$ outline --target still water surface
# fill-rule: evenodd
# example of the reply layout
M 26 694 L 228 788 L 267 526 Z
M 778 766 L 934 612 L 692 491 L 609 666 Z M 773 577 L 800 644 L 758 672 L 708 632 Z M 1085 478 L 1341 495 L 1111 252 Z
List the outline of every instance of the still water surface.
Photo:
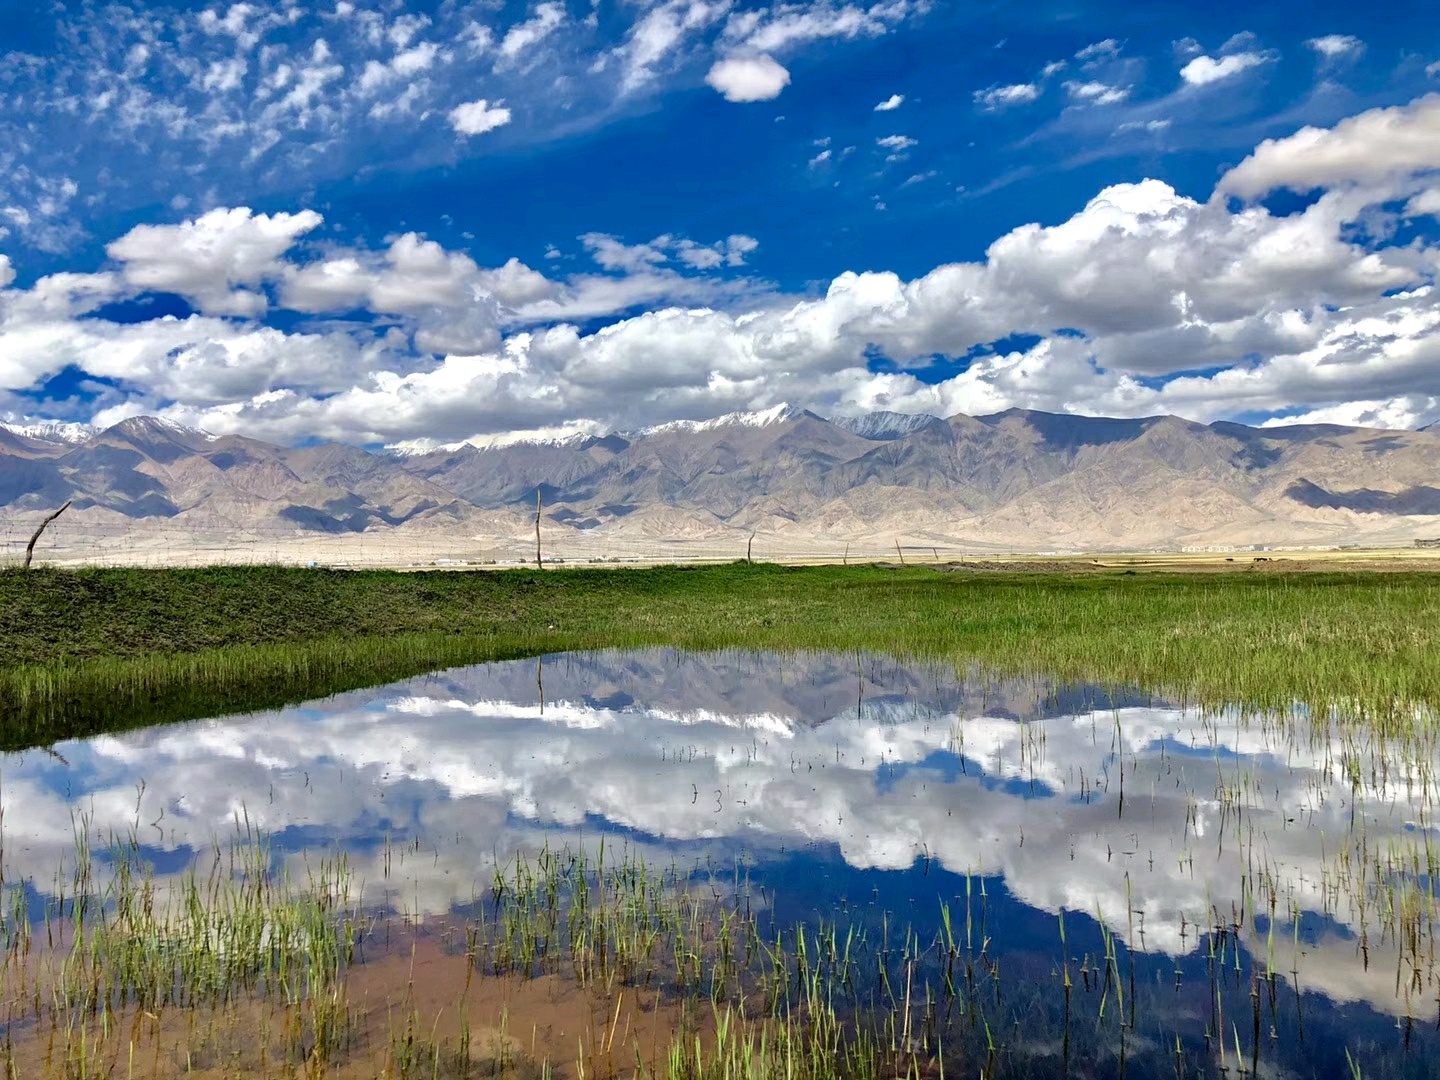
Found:
M 343 849 L 370 905 L 427 919 L 479 901 L 497 864 L 540 846 L 621 844 L 648 861 L 712 868 L 741 866 L 777 922 L 858 921 L 900 935 L 908 925 L 932 940 L 945 903 L 983 954 L 995 998 L 1011 1022 L 993 1033 L 1014 1072 L 1059 1072 L 1055 1028 L 1062 972 L 1070 969 L 1095 1070 L 1114 1074 L 1121 1055 L 1100 1014 L 1119 988 L 1134 1020 L 1123 1055 L 1132 1075 L 1173 1074 L 1177 1052 L 1209 1073 L 1312 1076 L 1435 1075 L 1440 992 L 1433 960 L 1436 753 L 1432 744 L 1379 745 L 1360 729 L 1309 717 L 1206 712 L 1140 694 L 1008 679 L 862 656 L 694 655 L 657 650 L 556 656 L 463 668 L 283 710 L 95 738 L 0 758 L 4 878 L 43 896 L 68 875 L 77 824 L 98 839 L 135 833 L 160 875 L 178 873 L 244 821 L 270 834 L 277 853 L 294 862 Z M 1101 987 L 1101 969 L 1123 975 L 1127 987 Z

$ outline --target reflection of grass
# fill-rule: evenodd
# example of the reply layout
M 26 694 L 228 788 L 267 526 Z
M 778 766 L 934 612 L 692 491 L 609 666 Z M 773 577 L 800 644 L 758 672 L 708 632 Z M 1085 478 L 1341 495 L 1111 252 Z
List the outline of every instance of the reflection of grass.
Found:
M 176 1076 L 181 1075 L 454 1077 L 552 1080 L 558 1063 L 528 1051 L 508 1028 L 503 1006 L 498 1030 L 472 1031 L 467 1000 L 484 981 L 514 987 L 544 975 L 580 987 L 598 1007 L 601 1025 L 580 1037 L 560 1072 L 574 1080 L 617 1077 L 621 1068 L 663 1080 L 756 1079 L 785 1075 L 801 1080 L 874 1080 L 932 1051 L 917 1026 L 912 1031 L 910 995 L 919 1003 L 917 938 L 905 935 L 904 1022 L 894 1001 L 878 1009 L 862 1001 L 873 979 L 860 977 L 854 932 L 843 938 L 833 929 L 762 932 L 742 875 L 693 882 L 675 869 L 654 869 L 633 855 L 544 850 L 499 868 L 476 916 L 446 933 L 465 947 L 454 956 L 467 972 L 447 1010 L 462 1020 L 441 1035 L 441 1013 L 421 1016 L 403 986 L 392 986 L 383 1010 L 362 1011 L 350 992 L 363 935 L 379 943 L 381 926 L 365 927 L 350 900 L 351 883 L 344 859 L 326 862 L 302 881 L 274 871 L 268 843 L 250 833 L 175 878 L 157 878 L 133 838 L 92 854 L 81 822 L 72 873 L 33 924 L 21 907 L 1 924 L 8 947 L 0 973 L 9 1009 L 0 1024 L 0 1067 L 6 1077 Z M 673 1026 L 648 1051 L 628 1034 L 638 1012 L 666 1009 Z M 891 958 L 881 952 L 868 959 L 884 967 Z
M 1002 673 L 1028 673 L 1161 690 L 1212 704 L 1335 706 L 1378 725 L 1408 724 L 1415 705 L 1440 706 L 1440 577 L 1433 575 L 944 574 L 925 569 L 797 568 L 743 564 L 708 568 L 416 574 L 253 568 L 0 572 L 0 747 L 45 744 L 64 736 L 280 704 L 405 677 L 446 666 L 562 649 L 652 645 L 865 651 L 983 664 Z
M 0 981 L 11 1001 L 30 1002 L 30 1019 L 48 1039 L 44 1062 L 65 1077 L 112 1075 L 115 1063 L 133 1057 L 139 1042 L 153 1044 L 158 1055 L 163 1015 L 185 1016 L 185 1057 L 189 1068 L 267 1060 L 322 1066 L 352 1037 L 342 977 L 353 958 L 360 930 L 344 860 L 323 863 L 301 884 L 273 871 L 268 846 L 255 836 L 215 851 L 207 870 L 195 865 L 174 879 L 157 880 L 134 837 L 117 842 L 99 857 L 91 851 L 83 822 L 78 829 L 72 878 L 55 882 L 55 901 L 45 910 L 42 930 L 19 905 L 0 924 L 7 950 Z M 14 1049 L 16 1016 L 10 1012 L 5 1076 L 29 1076 L 37 1055 Z M 258 1029 L 237 1038 L 235 1027 L 253 1021 Z M 257 1014 L 256 1002 L 273 1007 Z
M 274 871 L 267 842 L 250 833 L 175 878 L 157 878 L 132 839 L 97 855 L 78 842 L 73 871 L 33 922 L 12 905 L 0 925 L 7 951 L 1 963 L 0 1074 L 8 1078 L 123 1076 L 486 1078 L 497 1080 L 729 1080 L 936 1080 L 944 1076 L 1100 1074 L 1257 1075 L 1348 1053 L 1349 1036 L 1330 1033 L 1306 1045 L 1297 1002 L 1271 964 L 1241 953 L 1237 933 L 1266 909 L 1262 897 L 1229 914 L 1213 911 L 1205 948 L 1208 976 L 1192 988 L 1137 973 L 1135 952 L 1102 925 L 1097 951 L 1076 951 L 1061 920 L 1057 942 L 1018 941 L 996 950 L 983 878 L 975 880 L 921 932 L 882 909 L 855 909 L 840 923 L 776 925 L 754 905 L 744 874 L 706 875 L 650 866 L 631 854 L 546 849 L 498 868 L 474 915 L 439 928 L 453 977 L 422 1007 L 415 996 L 438 970 L 415 971 L 418 936 L 362 919 L 350 900 L 351 882 L 345 860 L 325 861 L 302 879 Z M 1396 1036 L 1394 1045 L 1367 1050 L 1366 1076 L 1406 1074 L 1429 1051 Z M 583 998 L 512 1028 L 507 1006 L 541 983 L 529 1003 Z M 379 1002 L 362 992 L 367 966 L 394 961 Z M 1393 933 L 1429 936 L 1418 911 Z M 654 1039 L 631 1027 L 647 1016 L 660 1018 Z M 1312 1029 L 1325 1023 L 1323 1010 L 1303 1022 Z M 559 1038 L 541 1028 L 569 1023 Z

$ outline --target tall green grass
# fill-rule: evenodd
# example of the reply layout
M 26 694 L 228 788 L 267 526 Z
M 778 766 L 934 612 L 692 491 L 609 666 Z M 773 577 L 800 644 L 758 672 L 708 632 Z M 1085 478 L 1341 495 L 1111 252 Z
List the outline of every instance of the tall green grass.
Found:
M 721 567 L 412 574 L 257 568 L 0 572 L 0 747 L 17 748 L 90 732 L 271 706 L 407 677 L 446 666 L 559 650 L 662 645 L 684 648 L 863 651 L 989 667 L 994 671 L 1148 689 L 1200 704 L 1265 709 L 1301 704 L 1403 732 L 1440 706 L 1440 576 L 1429 574 L 1001 574 L 882 568 L 795 568 L 740 564 Z

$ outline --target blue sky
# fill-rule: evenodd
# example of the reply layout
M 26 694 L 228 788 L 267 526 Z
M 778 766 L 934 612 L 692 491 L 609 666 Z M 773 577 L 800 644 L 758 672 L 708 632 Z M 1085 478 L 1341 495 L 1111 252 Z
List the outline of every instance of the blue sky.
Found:
M 873 410 L 986 413 L 1013 406 L 1096 414 L 1177 413 L 1199 419 L 1310 419 L 1404 427 L 1440 420 L 1440 331 L 1433 290 L 1440 187 L 1440 16 L 1419 3 L 1298 5 L 825 3 L 411 3 L 353 0 L 313 7 L 257 1 L 231 4 L 68 5 L 0 13 L 0 238 L 0 417 L 111 422 L 139 412 L 286 441 L 323 437 L 368 444 L 631 427 L 791 402 L 834 414 Z

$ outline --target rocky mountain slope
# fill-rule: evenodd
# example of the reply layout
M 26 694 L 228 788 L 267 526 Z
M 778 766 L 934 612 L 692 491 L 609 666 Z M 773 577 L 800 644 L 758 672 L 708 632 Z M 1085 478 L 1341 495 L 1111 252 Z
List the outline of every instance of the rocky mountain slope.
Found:
M 452 492 L 398 466 L 392 459 L 334 443 L 292 450 L 236 435 L 219 437 L 143 416 L 76 439 L 74 430 L 0 428 L 0 505 L 10 514 L 49 510 L 71 500 L 75 511 L 104 521 L 119 516 L 137 524 L 171 521 L 178 527 L 245 530 L 294 529 L 336 534 L 424 521 L 459 528 L 475 517 L 475 508 Z
M 1020 411 L 945 418 L 880 413 L 832 421 L 805 410 L 782 408 L 603 436 L 491 446 L 463 444 L 423 453 L 372 452 L 333 443 L 290 449 L 235 435 L 216 437 L 151 418 L 135 418 L 101 431 L 72 426 L 0 427 L 0 507 L 11 520 L 27 520 L 72 498 L 79 519 L 139 530 L 162 523 L 171 530 L 306 536 L 417 533 L 514 540 L 526 535 L 538 492 L 551 535 L 626 540 L 709 541 L 730 545 L 754 533 L 786 544 L 862 542 L 1041 550 L 1196 547 L 1262 544 L 1410 543 L 1415 537 L 1440 535 L 1440 431 L 1387 431 L 1325 426 L 1255 428 L 1229 422 L 1204 425 L 1172 417 L 1105 419 Z

